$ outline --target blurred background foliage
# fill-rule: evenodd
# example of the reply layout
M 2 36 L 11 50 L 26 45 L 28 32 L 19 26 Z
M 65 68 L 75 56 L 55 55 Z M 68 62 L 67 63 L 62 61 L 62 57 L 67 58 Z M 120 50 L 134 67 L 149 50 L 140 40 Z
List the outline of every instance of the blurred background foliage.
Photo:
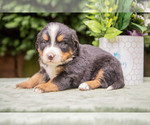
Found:
M 83 21 L 85 17 L 85 13 L 8 13 L 1 13 L 0 16 L 0 33 L 1 31 L 0 38 L 0 56 L 4 56 L 5 54 L 9 54 L 13 56 L 17 55 L 21 53 L 25 53 L 25 58 L 26 60 L 30 60 L 36 52 L 35 49 L 34 45 L 36 40 L 36 37 L 38 33 L 47 23 L 55 21 L 56 22 L 60 22 L 64 23 L 70 27 L 76 30 L 77 33 L 80 41 L 80 43 L 86 43 L 91 44 L 91 42 L 93 38 L 85 34 L 86 30 L 87 30 L 85 24 L 84 26 Z
M 85 6 L 86 8 L 85 3 L 88 1 L 84 0 L 0 0 L 0 6 L 1 4 L 0 8 L 1 12 L 81 12 L 84 8 Z

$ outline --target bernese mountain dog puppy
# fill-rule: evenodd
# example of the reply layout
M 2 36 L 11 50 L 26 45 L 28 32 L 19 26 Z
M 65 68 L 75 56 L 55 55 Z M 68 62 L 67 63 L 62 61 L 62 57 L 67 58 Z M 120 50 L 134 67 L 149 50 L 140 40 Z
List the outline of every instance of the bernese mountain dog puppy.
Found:
M 36 44 L 35 46 L 39 54 L 40 71 L 34 75 L 28 80 L 16 85 L 16 88 L 23 88 L 25 89 L 34 88 L 34 91 L 42 93 L 47 92 L 53 92 L 60 91 L 72 88 L 78 88 L 83 91 L 99 88 L 99 87 L 103 88 L 107 88 L 108 90 L 117 89 L 124 87 L 124 79 L 122 69 L 119 61 L 109 53 L 97 47 L 94 47 L 90 45 L 83 45 L 79 44 L 78 38 L 75 31 L 63 24 L 55 22 L 51 22 L 44 27 L 38 34 Z

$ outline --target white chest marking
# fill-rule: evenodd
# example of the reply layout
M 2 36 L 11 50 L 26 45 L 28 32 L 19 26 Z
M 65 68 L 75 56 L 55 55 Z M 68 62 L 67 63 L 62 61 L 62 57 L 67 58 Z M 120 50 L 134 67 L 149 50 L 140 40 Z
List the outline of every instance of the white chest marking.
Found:
M 47 65 L 47 66 L 41 63 L 41 65 L 46 71 L 50 78 L 51 79 L 52 79 L 57 76 L 57 70 L 55 69 L 57 69 L 55 65 L 54 66 L 52 65 Z
M 52 79 L 57 76 L 56 67 L 57 66 L 47 66 L 45 69 L 50 78 Z
M 42 63 L 40 63 L 40 66 L 44 68 L 49 76 L 51 80 L 52 79 L 55 78 L 62 70 L 63 72 L 63 68 L 61 67 L 57 67 L 57 65 L 45 65 Z

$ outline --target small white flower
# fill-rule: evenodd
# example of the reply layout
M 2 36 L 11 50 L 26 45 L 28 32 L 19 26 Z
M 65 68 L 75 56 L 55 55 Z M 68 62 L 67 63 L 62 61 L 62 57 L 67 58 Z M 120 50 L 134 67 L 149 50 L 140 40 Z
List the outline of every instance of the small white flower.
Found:
M 136 17 L 144 21 L 144 17 L 140 15 L 137 15 Z
M 145 10 L 143 5 L 140 3 L 138 3 L 135 5 L 143 10 Z
M 99 7 L 99 4 L 97 3 L 95 3 L 95 7 Z
M 148 18 L 148 14 L 144 14 L 144 19 L 145 17 L 144 22 L 144 24 L 147 28 L 148 24 L 150 24 L 150 19 Z
M 98 18 L 98 15 L 95 15 L 95 18 Z
M 148 8 L 148 1 L 144 1 L 144 9 L 145 7 L 144 12 L 150 12 L 150 8 Z

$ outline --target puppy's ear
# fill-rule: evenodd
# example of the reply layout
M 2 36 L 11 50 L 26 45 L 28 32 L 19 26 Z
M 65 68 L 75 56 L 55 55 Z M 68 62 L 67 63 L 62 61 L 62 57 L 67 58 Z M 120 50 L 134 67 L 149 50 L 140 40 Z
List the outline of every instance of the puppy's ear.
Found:
M 79 51 L 79 41 L 75 30 L 72 30 L 72 40 L 75 46 L 75 50 L 74 50 L 77 55 L 78 55 Z

